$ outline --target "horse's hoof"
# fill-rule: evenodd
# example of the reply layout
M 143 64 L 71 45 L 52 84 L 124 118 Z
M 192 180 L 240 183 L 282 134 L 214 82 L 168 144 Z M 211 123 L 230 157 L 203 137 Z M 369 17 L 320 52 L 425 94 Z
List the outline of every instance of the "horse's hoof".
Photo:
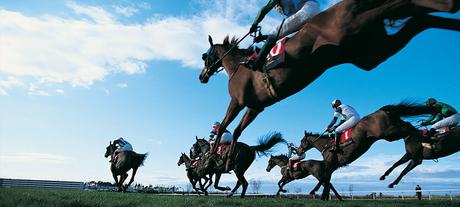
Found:
M 225 191 L 227 191 L 231 190 L 231 188 L 227 186 L 226 188 L 225 186 Z
M 386 177 L 384 176 L 382 176 L 378 179 L 383 180 L 385 180 Z
M 316 192 L 312 191 L 308 194 L 311 195 L 315 195 L 315 193 Z
M 394 185 L 396 184 L 391 183 L 393 184 L 389 184 L 388 187 L 389 188 L 394 188 Z
M 286 193 L 288 191 L 284 189 L 282 190 L 281 191 L 281 192 Z
M 228 194 L 227 197 L 228 198 L 232 197 L 233 196 L 233 192 L 232 192 Z

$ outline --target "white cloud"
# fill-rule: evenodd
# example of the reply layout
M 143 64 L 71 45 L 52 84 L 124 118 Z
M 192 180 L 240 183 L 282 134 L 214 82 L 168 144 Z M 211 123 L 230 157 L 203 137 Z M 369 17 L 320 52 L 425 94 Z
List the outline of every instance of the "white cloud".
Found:
M 116 84 L 116 87 L 121 88 L 127 88 L 128 86 L 128 84 L 126 83 L 120 83 Z
M 15 87 L 20 87 L 24 86 L 24 85 L 23 81 L 22 81 L 17 78 L 11 76 L 3 80 L 0 79 L 0 96 L 4 96 L 8 95 L 7 91 L 5 90 Z
M 40 163 L 45 164 L 63 164 L 67 163 L 70 159 L 70 158 L 65 156 L 52 154 L 42 153 L 32 153 L 24 152 L 22 153 L 17 153 L 4 155 L 0 155 L 0 159 L 2 162 L 15 163 L 19 163 L 36 164 Z
M 123 7 L 121 6 L 113 6 L 113 7 L 117 13 L 124 15 L 126 17 L 130 17 L 132 16 L 138 12 L 140 11 L 136 8 L 132 6 Z
M 55 92 L 59 94 L 63 94 L 66 92 L 62 89 L 56 89 Z
M 49 93 L 43 90 L 39 89 L 37 85 L 35 84 L 30 84 L 28 90 L 28 95 L 35 96 L 49 96 Z
M 207 49 L 207 34 L 212 34 L 216 42 L 220 42 L 226 34 L 236 35 L 240 36 L 246 32 L 248 27 L 240 24 L 234 20 L 242 15 L 240 11 L 244 11 L 242 5 L 237 5 L 231 1 L 219 1 L 212 8 L 199 14 L 183 17 L 152 18 L 141 24 L 125 24 L 117 22 L 114 16 L 102 8 L 91 6 L 83 6 L 73 2 L 67 4 L 72 11 L 82 16 L 78 19 L 64 18 L 50 14 L 38 17 L 31 17 L 19 12 L 0 9 L 0 18 L 5 21 L 0 21 L 1 51 L 9 51 L 2 53 L 2 64 L 0 64 L 0 72 L 13 77 L 26 77 L 34 85 L 29 87 L 29 95 L 47 95 L 47 92 L 38 90 L 39 84 L 54 83 L 67 83 L 75 87 L 89 87 L 96 81 L 102 81 L 107 75 L 115 73 L 136 74 L 143 73 L 148 67 L 146 62 L 152 60 L 168 60 L 179 61 L 186 67 L 198 68 L 202 66 L 201 54 Z M 4 87 L 0 87 L 0 94 L 8 94 Z M 231 8 L 225 8 L 226 4 L 230 4 Z M 249 6 L 257 2 L 253 0 Z

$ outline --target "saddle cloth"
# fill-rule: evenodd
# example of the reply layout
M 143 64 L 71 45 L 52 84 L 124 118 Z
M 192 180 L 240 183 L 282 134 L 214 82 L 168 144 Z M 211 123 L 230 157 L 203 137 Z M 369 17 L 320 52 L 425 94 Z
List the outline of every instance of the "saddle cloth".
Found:
M 288 39 L 287 37 L 284 37 L 272 48 L 270 52 L 267 56 L 267 60 L 265 64 L 264 69 L 266 71 L 277 67 L 285 62 L 285 45 Z

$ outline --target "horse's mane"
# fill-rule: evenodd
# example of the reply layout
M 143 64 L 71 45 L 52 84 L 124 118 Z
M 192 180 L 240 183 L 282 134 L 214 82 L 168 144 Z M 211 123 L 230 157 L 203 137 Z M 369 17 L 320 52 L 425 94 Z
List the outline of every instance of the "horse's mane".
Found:
M 252 53 L 250 48 L 242 49 L 237 45 L 237 44 L 239 40 L 240 39 L 235 36 L 232 37 L 230 41 L 228 34 L 224 39 L 223 44 L 226 47 L 230 48 L 234 46 L 236 46 L 235 47 L 234 51 L 238 51 L 238 52 L 245 56 L 250 56 Z
M 287 154 L 281 154 L 279 155 L 272 156 L 275 158 L 288 158 Z

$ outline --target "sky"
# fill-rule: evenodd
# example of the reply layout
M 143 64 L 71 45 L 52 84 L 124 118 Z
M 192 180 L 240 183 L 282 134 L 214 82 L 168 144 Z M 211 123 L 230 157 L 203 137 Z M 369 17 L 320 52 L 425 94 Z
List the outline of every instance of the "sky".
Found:
M 1 0 L 0 8 L 0 178 L 17 178 L 86 181 L 98 180 L 112 182 L 108 159 L 103 157 L 109 141 L 119 137 L 125 137 L 138 153 L 150 153 L 144 165 L 139 170 L 135 181 L 144 184 L 185 186 L 187 182 L 184 167 L 177 164 L 180 152 L 188 152 L 196 137 L 208 137 L 212 123 L 223 120 L 229 100 L 227 75 L 223 73 L 213 76 L 208 84 L 201 84 L 197 78 L 203 65 L 200 55 L 208 49 L 207 34 L 211 35 L 216 43 L 220 43 L 226 35 L 241 37 L 247 32 L 259 8 L 264 4 L 264 0 L 195 0 L 105 1 Z M 369 73 L 349 64 L 334 66 L 302 91 L 266 109 L 242 134 L 240 141 L 255 145 L 258 137 L 273 131 L 280 131 L 285 139 L 298 145 L 304 130 L 321 132 L 334 115 L 329 102 L 336 98 L 353 107 L 363 116 L 373 112 L 384 105 L 397 103 L 406 99 L 422 101 L 431 96 L 460 109 L 460 89 L 458 82 L 460 75 L 460 32 L 431 29 L 418 35 L 404 49 Z M 378 141 L 366 154 L 349 166 L 337 170 L 332 180 L 339 191 L 347 191 L 351 183 L 354 190 L 388 190 L 387 186 L 406 165 L 401 166 L 384 181 L 378 181 L 379 176 L 405 153 L 403 141 L 390 142 Z M 397 190 L 413 189 L 417 183 L 426 189 L 460 189 L 460 156 L 455 154 L 435 162 L 427 160 L 403 179 Z M 267 157 L 258 157 L 246 174 L 247 180 L 262 180 L 264 193 L 275 192 L 275 184 L 280 177 L 279 169 L 266 173 Z M 282 16 L 272 11 L 261 24 L 265 32 L 270 31 L 281 22 Z M 286 186 L 290 193 L 300 188 L 306 192 L 316 184 L 312 177 Z M 232 186 L 236 178 L 232 175 L 223 175 L 222 183 Z M 307 153 L 307 159 L 321 159 L 320 154 L 312 150 Z M 287 146 L 278 146 L 274 154 L 287 153 Z M 336 2 L 323 0 L 321 4 L 323 10 Z M 435 14 L 459 19 L 460 14 Z M 241 116 L 228 129 L 233 130 Z M 244 40 L 242 46 L 250 45 L 250 40 Z

